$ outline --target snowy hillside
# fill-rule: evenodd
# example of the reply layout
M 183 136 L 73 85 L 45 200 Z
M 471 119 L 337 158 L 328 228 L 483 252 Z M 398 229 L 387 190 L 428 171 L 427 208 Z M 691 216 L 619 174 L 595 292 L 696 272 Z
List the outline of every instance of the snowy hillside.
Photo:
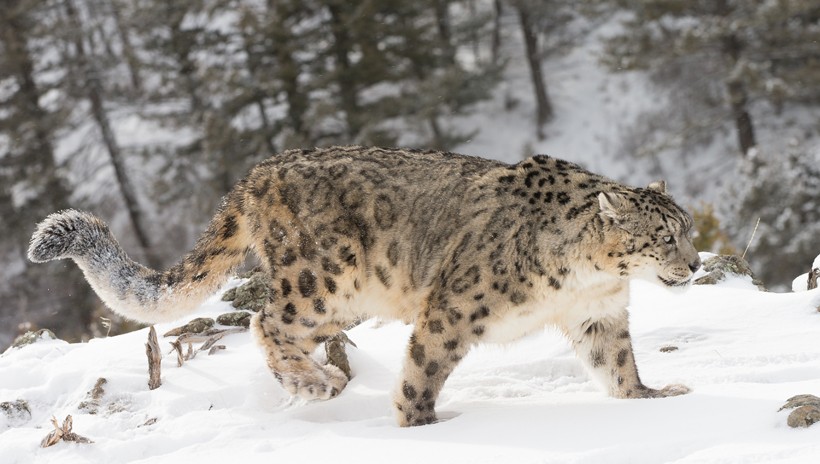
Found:
M 169 462 L 285 462 L 416 463 L 420 462 L 513 463 L 675 463 L 820 462 L 820 425 L 797 430 L 786 426 L 788 411 L 777 411 L 791 395 L 820 392 L 820 290 L 786 294 L 759 293 L 749 282 L 737 279 L 718 286 L 697 286 L 680 295 L 646 283 L 634 283 L 631 324 L 638 364 L 645 384 L 656 387 L 677 382 L 693 387 L 693 393 L 682 397 L 650 400 L 617 400 L 608 397 L 589 379 L 566 342 L 551 330 L 508 346 L 481 346 L 474 349 L 449 379 L 438 402 L 440 423 L 409 429 L 397 428 L 389 405 L 411 328 L 395 322 L 378 328 L 370 321 L 349 332 L 359 348 L 348 348 L 355 377 L 337 399 L 311 404 L 289 398 L 272 377 L 248 332 L 222 338 L 227 348 L 211 356 L 202 353 L 179 368 L 172 353 L 163 358 L 163 386 L 149 392 L 144 347 L 147 330 L 76 345 L 50 339 L 0 355 L 0 401 L 26 400 L 32 414 L 0 415 L 0 460 L 3 464 L 39 462 Z M 61 420 L 70 414 L 74 419 L 74 432 L 93 440 L 92 444 L 60 443 L 45 450 L 38 445 L 51 429 L 51 415 Z M 100 376 L 108 381 L 96 416 L 78 407 Z M 216 315 L 232 309 L 215 296 L 196 315 Z M 157 325 L 160 334 L 177 324 Z M 169 337 L 160 341 L 166 351 Z

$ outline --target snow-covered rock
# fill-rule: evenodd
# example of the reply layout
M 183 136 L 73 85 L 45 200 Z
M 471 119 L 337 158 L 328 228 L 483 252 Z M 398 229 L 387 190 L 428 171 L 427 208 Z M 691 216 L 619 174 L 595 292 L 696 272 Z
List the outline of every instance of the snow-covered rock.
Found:
M 809 273 L 804 273 L 795 278 L 792 282 L 792 291 L 795 292 L 806 291 L 808 286 L 808 281 Z M 820 253 L 814 260 L 811 266 L 810 271 L 812 271 L 816 269 L 820 269 Z

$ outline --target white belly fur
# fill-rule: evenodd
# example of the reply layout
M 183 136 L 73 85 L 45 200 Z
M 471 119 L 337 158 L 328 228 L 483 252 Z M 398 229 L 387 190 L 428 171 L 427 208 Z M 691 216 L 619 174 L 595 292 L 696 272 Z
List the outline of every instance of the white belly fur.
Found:
M 493 343 L 508 343 L 541 330 L 548 325 L 556 326 L 566 333 L 570 332 L 588 320 L 596 320 L 619 313 L 628 305 L 629 289 L 627 281 L 588 275 L 582 277 L 574 275 L 565 281 L 563 288 L 557 291 L 543 286 L 539 298 L 518 306 L 510 306 L 502 311 L 495 312 L 490 316 L 491 320 L 485 323 L 485 335 L 482 341 Z
M 579 326 L 586 321 L 599 319 L 622 311 L 628 304 L 628 282 L 620 280 L 587 275 L 582 277 L 573 275 L 565 281 L 563 288 L 557 291 L 543 283 L 535 294 L 540 296 L 520 305 L 507 304 L 503 307 L 493 307 L 488 319 L 484 321 L 485 332 L 481 342 L 498 343 L 508 343 L 539 331 L 548 325 L 554 325 L 565 331 Z M 360 291 L 352 292 L 352 288 L 339 292 L 331 301 L 340 317 L 352 320 L 363 317 L 376 317 L 386 320 L 400 320 L 406 323 L 414 323 L 426 304 L 428 292 L 420 290 L 409 290 L 399 282 L 388 290 L 375 277 L 366 280 Z

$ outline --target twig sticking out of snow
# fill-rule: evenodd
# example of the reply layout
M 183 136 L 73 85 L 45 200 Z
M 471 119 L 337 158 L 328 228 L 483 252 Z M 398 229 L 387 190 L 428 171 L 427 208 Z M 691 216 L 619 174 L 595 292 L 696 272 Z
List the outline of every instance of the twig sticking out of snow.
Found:
M 808 273 L 807 290 L 814 289 L 818 287 L 818 279 L 820 276 L 820 268 L 814 268 Z
M 212 355 L 219 351 L 226 349 L 226 346 L 224 345 L 215 345 L 211 347 L 208 352 L 208 355 Z
M 176 352 L 177 356 L 177 361 L 178 367 L 182 367 L 186 358 L 183 352 L 182 347 L 182 343 L 178 340 L 170 343 L 172 347 L 172 352 Z
M 352 375 L 345 348 L 348 343 L 356 348 L 355 342 L 354 344 L 343 331 L 325 342 L 325 347 L 328 363 L 337 367 L 346 375 L 348 379 L 351 379 Z
M 73 420 L 71 415 L 68 415 L 62 425 L 60 425 L 55 417 L 52 417 L 51 421 L 55 428 L 41 441 L 41 447 L 45 448 L 56 444 L 60 441 L 72 442 L 89 444 L 94 442 L 84 437 L 77 434 L 72 431 L 73 425 Z
M 187 361 L 192 360 L 200 351 L 207 351 L 210 356 L 218 351 L 226 349 L 225 345 L 214 345 L 226 335 L 234 333 L 246 332 L 248 329 L 241 327 L 237 328 L 223 329 L 210 329 L 203 333 L 184 333 L 179 336 L 176 341 L 170 343 L 172 347 L 172 352 L 176 352 L 178 365 L 180 367 Z M 192 343 L 204 342 L 197 350 L 193 350 Z M 187 353 L 183 355 L 183 342 L 188 344 Z
M 235 327 L 227 329 L 210 329 L 201 333 L 184 333 L 180 334 L 177 340 L 181 343 L 189 343 L 208 342 L 216 337 L 216 341 L 225 336 L 230 334 L 247 332 L 249 329 L 242 327 Z
M 160 387 L 161 385 L 161 358 L 162 356 L 159 345 L 156 332 L 154 326 L 152 325 L 149 330 L 148 341 L 146 344 L 146 354 L 148 358 L 149 372 L 149 379 L 148 384 L 150 391 Z

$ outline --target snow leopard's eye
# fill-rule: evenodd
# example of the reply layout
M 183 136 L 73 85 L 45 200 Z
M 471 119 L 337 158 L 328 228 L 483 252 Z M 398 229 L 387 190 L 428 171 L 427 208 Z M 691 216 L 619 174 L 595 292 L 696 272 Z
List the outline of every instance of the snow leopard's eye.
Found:
M 675 241 L 673 236 L 669 235 L 665 236 L 663 236 L 662 239 L 666 244 L 673 244 L 674 242 Z

